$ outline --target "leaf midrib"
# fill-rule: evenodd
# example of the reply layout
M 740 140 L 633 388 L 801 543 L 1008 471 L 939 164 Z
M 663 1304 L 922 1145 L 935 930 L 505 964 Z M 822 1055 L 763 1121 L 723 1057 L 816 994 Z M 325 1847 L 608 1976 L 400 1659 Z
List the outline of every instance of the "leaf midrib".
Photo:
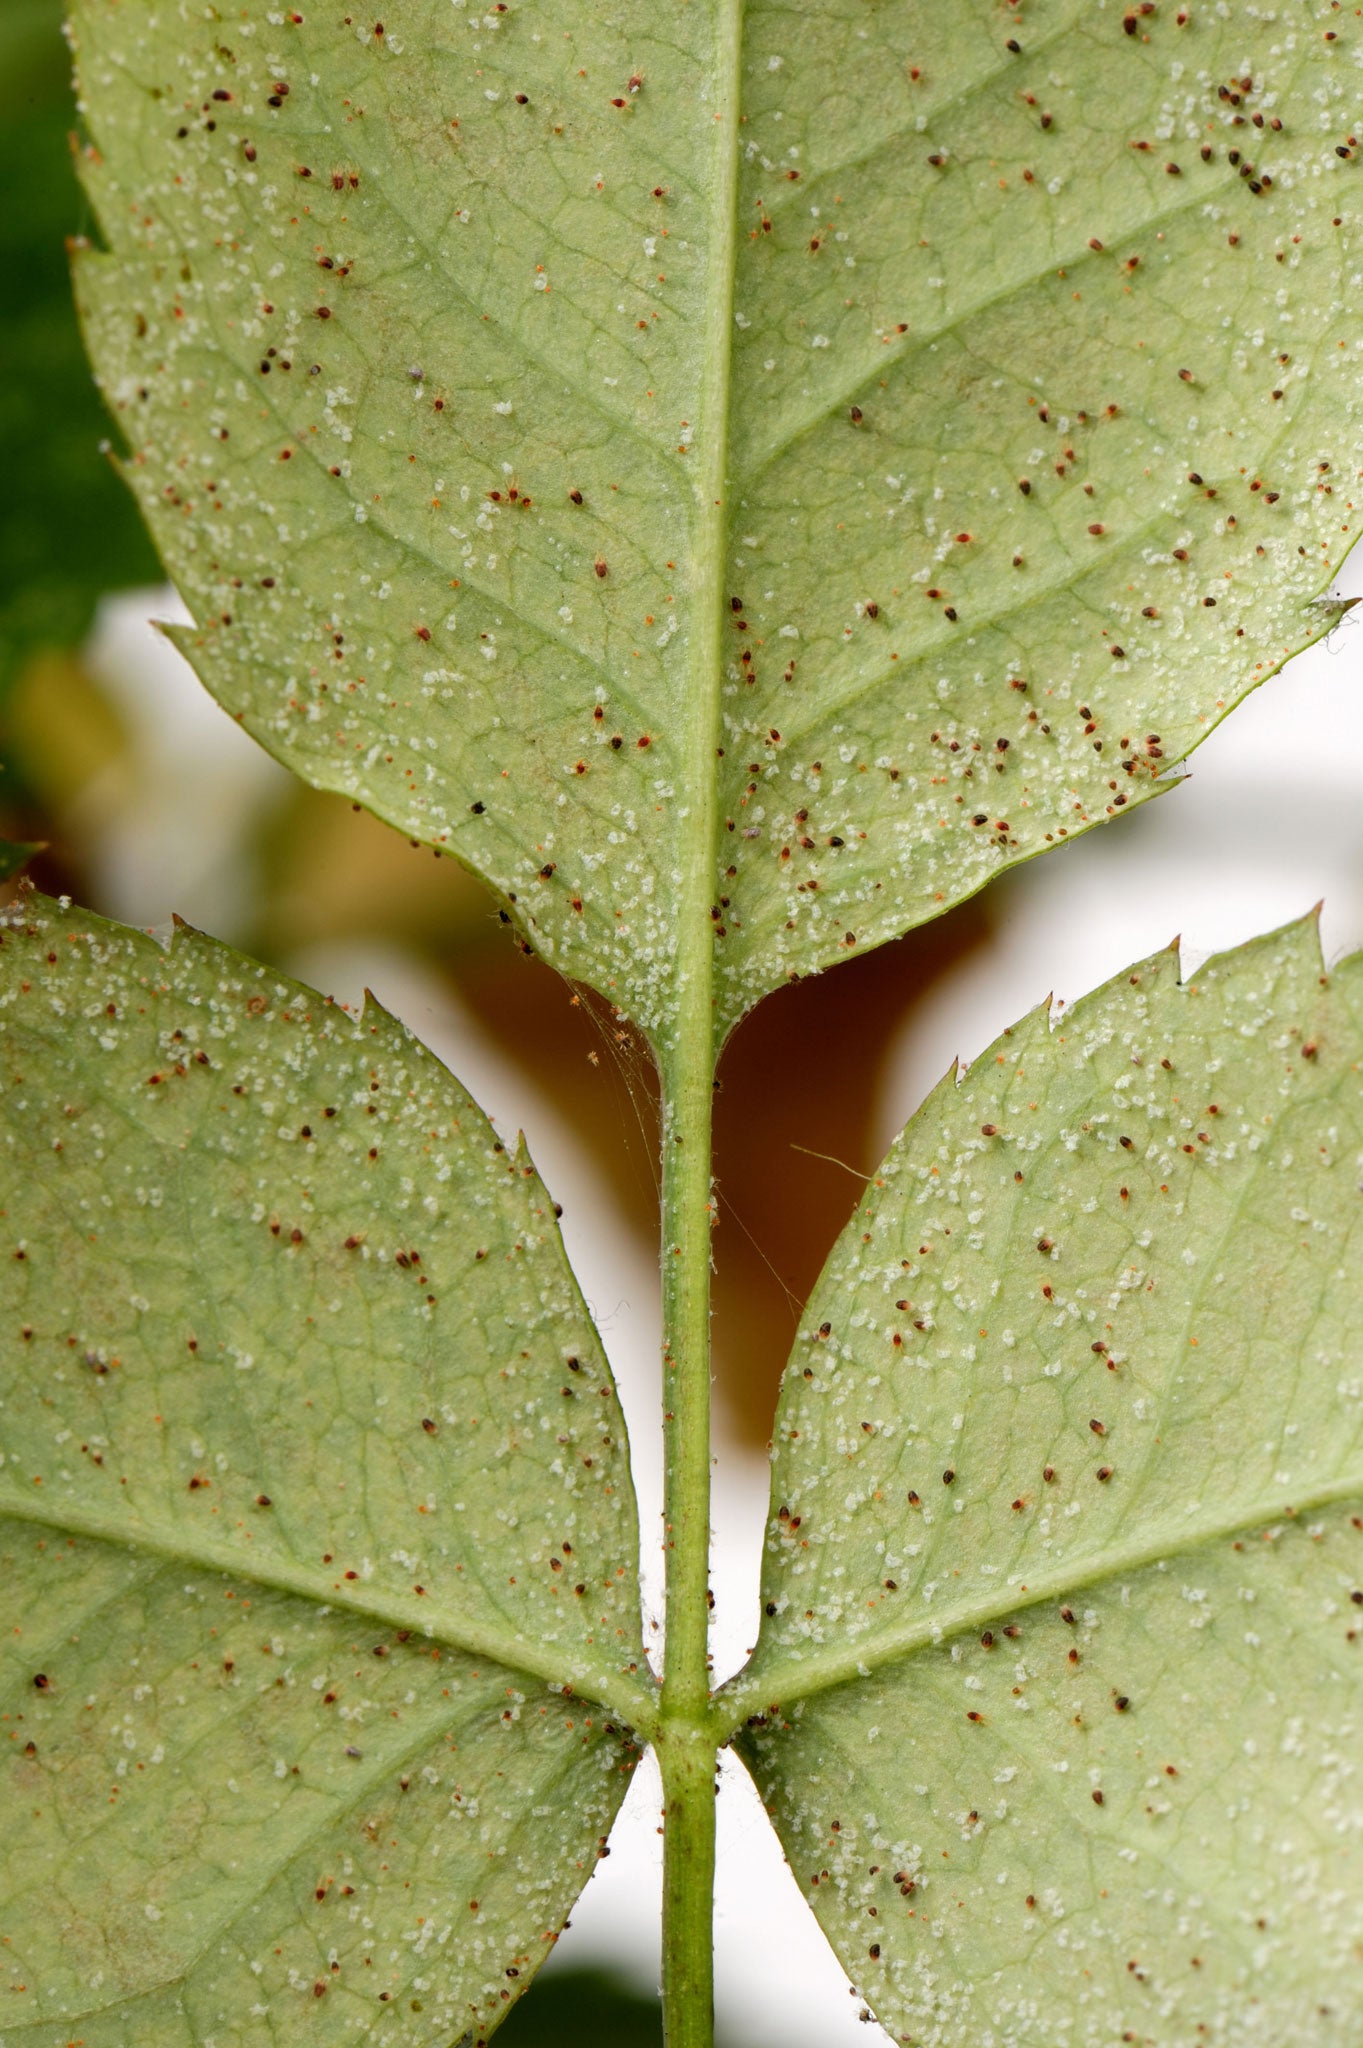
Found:
M 728 1740 L 750 1714 L 774 1706 L 782 1708 L 855 1680 L 868 1678 L 888 1665 L 1054 1599 L 1194 1553 L 1267 1524 L 1296 1518 L 1363 1497 L 1363 1464 L 1355 1471 L 1303 1493 L 1282 1491 L 1176 1534 L 1165 1532 L 1138 1542 L 1114 1545 L 1088 1558 L 1030 1575 L 1025 1585 L 1005 1585 L 975 1603 L 965 1603 L 930 1620 L 908 1620 L 868 1641 L 857 1640 L 806 1658 L 787 1656 L 766 1672 L 755 1662 L 720 1689 L 715 1701 Z
M 656 1711 L 650 1690 L 628 1674 L 590 1664 L 579 1650 L 552 1648 L 519 1636 L 505 1637 L 492 1628 L 469 1626 L 423 1599 L 379 1596 L 320 1584 L 312 1572 L 277 1556 L 263 1563 L 226 1544 L 166 1537 L 151 1529 L 129 1530 L 113 1517 L 58 1508 L 0 1491 L 0 1516 L 196 1570 L 215 1572 L 259 1587 L 300 1597 L 320 1608 L 350 1613 L 390 1629 L 403 1629 L 467 1655 L 485 1658 L 555 1689 L 570 1683 L 574 1692 L 593 1699 L 643 1734 L 651 1733 Z
M 669 1095 L 680 1101 L 702 1063 L 712 1070 L 715 1055 L 713 1004 L 717 943 L 708 911 L 716 891 L 720 851 L 720 778 L 717 768 L 724 672 L 723 609 L 729 550 L 729 458 L 732 427 L 731 386 L 739 213 L 739 132 L 742 96 L 743 0 L 722 0 L 715 19 L 712 122 L 717 134 L 710 202 L 708 265 L 710 282 L 705 305 L 699 414 L 705 438 L 695 476 L 694 585 L 699 628 L 693 638 L 688 697 L 692 709 L 680 750 L 691 803 L 679 809 L 681 885 L 670 1035 L 658 1047 L 670 1084 Z

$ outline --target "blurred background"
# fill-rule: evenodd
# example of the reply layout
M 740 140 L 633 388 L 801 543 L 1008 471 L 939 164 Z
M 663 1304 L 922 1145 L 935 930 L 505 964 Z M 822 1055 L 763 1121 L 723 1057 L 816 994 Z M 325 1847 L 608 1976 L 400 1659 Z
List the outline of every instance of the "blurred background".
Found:
M 148 621 L 180 614 L 104 447 L 110 428 L 90 381 L 70 301 L 64 241 L 91 225 L 71 168 L 68 68 L 56 0 L 0 0 L 0 838 L 43 844 L 32 870 L 40 885 L 137 925 L 161 925 L 172 912 L 347 1001 L 369 986 L 442 1056 L 507 1131 L 520 1127 L 564 1211 L 565 1236 L 621 1382 L 639 1472 L 648 1618 L 657 1621 L 661 1454 L 657 1431 L 656 1092 L 648 1054 L 605 1008 L 514 947 L 481 886 L 339 799 L 297 786 L 223 715 Z M 716 1338 L 715 1664 L 720 1676 L 741 1664 L 755 1628 L 766 1448 L 778 1379 L 805 1298 L 865 1176 L 935 1080 L 1047 994 L 1070 1000 L 1179 935 L 1193 961 L 1324 902 L 1326 960 L 1363 943 L 1363 639 L 1346 614 L 1329 638 L 1231 715 L 1163 800 L 1024 869 L 920 934 L 774 996 L 746 1022 L 725 1054 L 718 1100 Z M 749 1781 L 734 1765 L 722 1783 L 717 1965 L 722 2031 L 745 2048 L 863 2048 L 888 2038 L 868 2022 L 782 1864 Z M 641 1768 L 611 1846 L 552 1961 L 498 2036 L 512 2048 L 657 2048 L 658 1780 Z M 1362 556 L 1344 569 L 1340 593 L 1363 596 Z

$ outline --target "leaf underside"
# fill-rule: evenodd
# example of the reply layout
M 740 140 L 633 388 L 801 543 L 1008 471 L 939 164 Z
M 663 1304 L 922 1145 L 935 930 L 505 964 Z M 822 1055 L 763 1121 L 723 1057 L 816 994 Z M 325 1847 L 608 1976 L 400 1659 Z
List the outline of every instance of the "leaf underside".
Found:
M 1051 1023 L 1044 1008 L 1002 1037 L 958 1083 L 948 1076 L 896 1143 L 831 1257 L 798 1338 L 778 1409 L 761 1642 L 736 1696 L 753 1716 L 741 1739 L 799 1879 L 847 1969 L 894 2038 L 919 2048 L 1208 2041 L 1220 2047 L 1342 2048 L 1363 2030 L 1363 1419 L 1363 954 L 1325 976 L 1310 920 L 1210 962 L 1183 985 L 1173 951 L 1144 962 Z
M 0 1404 L 0 1576 L 8 1590 L 2 1678 L 10 1754 L 0 1932 L 11 1977 L 0 2038 L 58 2048 L 78 2020 L 86 2048 L 340 2038 L 430 2044 L 486 2034 L 546 1954 L 608 1831 L 636 1751 L 624 1721 L 646 1699 L 638 1621 L 636 1520 L 623 1425 L 606 1361 L 567 1266 L 551 1205 L 522 1149 L 510 1154 L 456 1081 L 372 1000 L 359 1018 L 182 927 L 169 947 L 33 896 L 10 913 L 3 935 L 0 1322 L 9 1363 Z
M 1356 331 L 1359 26 L 1326 0 L 1282 10 L 1137 8 L 1036 0 L 1015 20 L 985 0 L 747 6 L 738 107 L 724 95 L 733 0 L 628 11 L 395 0 L 380 24 L 326 7 L 205 9 L 190 0 L 74 0 L 88 183 L 108 252 L 83 255 L 77 281 L 100 378 L 130 445 L 129 477 L 197 624 L 178 636 L 211 691 L 297 773 L 351 796 L 484 875 L 536 947 L 666 1040 L 679 1010 L 676 897 L 698 858 L 710 869 L 686 916 L 713 913 L 719 1033 L 769 989 L 936 916 L 1006 867 L 1144 800 L 1232 704 L 1331 621 L 1311 604 L 1351 541 L 1361 373 Z M 721 729 L 696 716 L 718 629 L 724 664 Z M 740 153 L 736 218 L 721 200 L 731 151 Z M 695 842 L 718 777 L 714 844 Z M 720 505 L 699 480 L 728 474 Z

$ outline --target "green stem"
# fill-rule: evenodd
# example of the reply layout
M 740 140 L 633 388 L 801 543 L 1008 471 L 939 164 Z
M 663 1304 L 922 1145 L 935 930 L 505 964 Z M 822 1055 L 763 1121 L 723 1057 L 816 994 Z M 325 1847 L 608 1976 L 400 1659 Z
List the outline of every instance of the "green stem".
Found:
M 697 1727 L 706 1719 L 709 1697 L 708 1641 L 710 1402 L 710 1256 L 711 1196 L 709 1022 L 707 1017 L 704 1061 L 692 1062 L 668 1097 L 664 1132 L 663 1209 L 663 1369 L 664 1373 L 666 1625 L 665 1664 L 661 1705 L 664 1722 Z
M 713 1892 L 715 1863 L 716 1751 L 713 1737 L 703 1730 L 667 1730 L 657 1744 L 664 1791 L 663 1972 L 663 2017 L 666 2048 L 713 2048 Z
M 728 419 L 738 188 L 742 0 L 717 0 L 709 113 L 714 132 L 707 260 L 710 285 L 701 347 L 704 369 L 693 449 L 695 490 L 691 662 L 682 739 L 690 804 L 684 825 L 676 901 L 675 1024 L 659 1049 L 664 1094 L 662 1255 L 664 1367 L 666 1635 L 657 1745 L 665 1793 L 663 1968 L 664 2031 L 667 2048 L 713 2048 L 712 1908 L 715 1842 L 715 1741 L 711 1722 L 708 1648 L 710 1499 L 710 1273 L 712 1096 L 715 1056 L 713 920 L 721 826 L 717 761 L 721 730 L 728 539 Z
M 664 1074 L 666 1093 L 663 1224 L 666 1636 L 657 1746 L 664 1787 L 663 2001 L 665 2048 L 713 2048 L 712 1934 L 715 1807 L 713 1784 L 716 1750 L 709 1724 L 708 1614 L 710 1479 L 710 1223 L 712 1039 L 707 1005 L 704 1027 Z M 709 992 L 708 971 L 698 982 Z

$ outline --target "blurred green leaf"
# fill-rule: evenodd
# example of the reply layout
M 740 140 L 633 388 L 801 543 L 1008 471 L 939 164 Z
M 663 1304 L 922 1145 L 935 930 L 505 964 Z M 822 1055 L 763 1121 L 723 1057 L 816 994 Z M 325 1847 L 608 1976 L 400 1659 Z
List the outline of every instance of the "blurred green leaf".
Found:
M 7 687 L 27 650 L 45 644 L 72 645 L 85 634 L 100 594 L 112 588 L 160 581 L 163 575 L 141 520 L 100 447 L 108 435 L 108 420 L 89 372 L 72 298 L 65 240 L 89 222 L 89 209 L 74 176 L 68 137 L 72 122 L 68 61 L 57 0 L 4 0 L 0 8 L 0 276 L 4 281 L 5 313 L 0 322 L 0 462 L 6 485 L 0 497 L 0 692 Z
M 37 844 L 0 841 L 0 880 L 7 880 L 19 873 L 33 856 L 43 849 Z
M 497 2048 L 664 2048 L 659 1999 L 645 1996 L 607 1972 L 579 1968 L 544 1973 L 497 2034 Z

